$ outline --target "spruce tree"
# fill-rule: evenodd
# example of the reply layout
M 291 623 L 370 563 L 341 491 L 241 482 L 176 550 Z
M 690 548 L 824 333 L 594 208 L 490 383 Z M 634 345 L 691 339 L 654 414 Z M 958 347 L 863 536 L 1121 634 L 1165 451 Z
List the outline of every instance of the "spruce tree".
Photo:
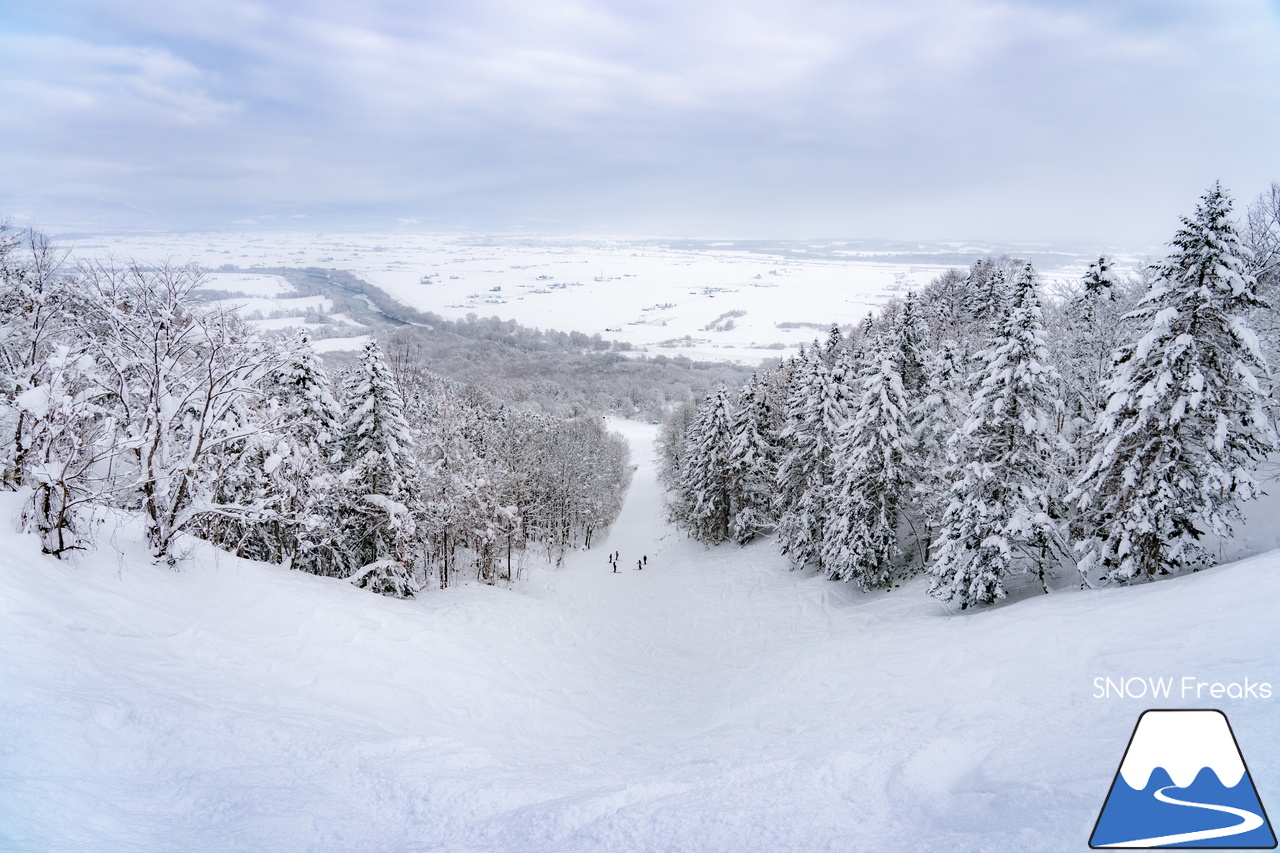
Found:
M 793 387 L 788 400 L 789 420 L 779 437 L 784 453 L 776 479 L 777 487 L 776 504 L 779 520 L 777 530 L 780 549 L 798 564 L 816 563 L 821 566 L 822 555 L 821 542 L 828 509 L 827 502 L 833 478 L 835 443 L 848 414 L 851 393 L 849 372 L 852 358 L 847 346 L 839 345 L 824 352 L 815 342 L 811 349 L 800 354 L 793 375 Z
M 958 600 L 962 608 L 1004 598 L 1006 577 L 1016 573 L 1034 573 L 1047 590 L 1046 577 L 1054 557 L 1064 551 L 1059 525 L 1062 512 L 1059 478 L 1053 463 L 1059 449 L 1054 430 L 1059 403 L 1058 377 L 1048 361 L 1034 271 L 1029 262 L 1014 284 L 1012 301 L 987 350 L 979 354 L 983 363 L 968 420 L 953 438 L 955 459 L 949 505 L 945 511 L 930 593 L 944 600 Z
M 267 491 L 274 498 L 282 522 L 277 536 L 279 548 L 292 567 L 320 574 L 333 574 L 342 563 L 341 542 L 335 535 L 331 506 L 336 486 L 333 467 L 340 459 L 339 441 L 342 427 L 342 412 L 333 395 L 331 383 L 304 331 L 290 348 L 284 365 L 268 384 L 267 393 L 276 408 L 274 413 L 281 439 L 273 455 L 266 458 Z
M 908 395 L 913 397 L 925 387 L 928 382 L 926 363 L 928 356 L 925 345 L 927 335 L 922 320 L 915 291 L 909 291 L 891 328 L 892 345 L 896 350 L 895 357 L 904 388 Z
M 341 444 L 346 467 L 341 476 L 344 489 L 344 529 L 351 556 L 350 568 L 352 583 L 388 595 L 410 597 L 416 588 L 409 561 L 409 544 L 414 532 L 414 518 L 407 504 L 415 474 L 409 427 L 403 415 L 401 395 L 375 341 L 367 343 L 353 374 L 346 396 L 347 414 L 342 430 Z
M 776 453 L 769 437 L 771 414 L 767 390 L 759 377 L 754 374 L 749 384 L 743 388 L 732 414 L 728 463 L 731 492 L 731 513 L 728 534 L 733 541 L 743 544 L 768 531 L 773 525 L 772 497 L 773 491 L 773 472 L 776 468 Z
M 1100 255 L 1097 261 L 1091 263 L 1082 280 L 1083 292 L 1075 304 L 1087 320 L 1099 303 L 1114 300 L 1116 282 L 1111 260 L 1104 255 Z
M 966 284 L 968 315 L 982 327 L 990 328 L 1001 321 L 1007 310 L 1009 297 L 1007 278 L 1004 269 L 991 258 L 983 258 L 973 263 Z
M 1232 219 L 1230 198 L 1216 184 L 1202 198 L 1193 218 L 1185 218 L 1149 292 L 1131 315 L 1148 331 L 1117 354 L 1109 399 L 1094 428 L 1099 446 L 1075 492 L 1087 535 L 1079 567 L 1086 579 L 1096 571 L 1114 582 L 1145 578 L 1208 562 L 1211 557 L 1196 543 L 1206 531 L 1225 537 L 1238 517 L 1238 502 L 1255 497 L 1259 489 L 1250 471 L 1276 444 L 1273 426 L 1264 410 L 1266 366 L 1244 314 L 1260 305 Z
M 731 513 L 731 479 L 730 456 L 732 439 L 727 389 L 722 385 L 701 407 L 687 438 L 680 486 L 688 512 L 686 523 L 696 536 L 706 542 L 717 543 L 729 538 Z
M 900 557 L 899 532 L 909 511 L 913 487 L 918 478 L 912 403 L 904 385 L 903 370 L 915 371 L 923 383 L 918 351 L 911 346 L 918 333 L 912 313 L 904 309 L 894 323 L 868 351 L 860 378 L 861 392 L 855 414 L 842 431 L 836 455 L 830 510 L 825 520 L 822 548 L 824 568 L 830 578 L 856 582 L 865 589 L 887 584 Z
M 307 333 L 302 332 L 290 348 L 288 359 L 278 374 L 273 377 L 268 388 L 268 393 L 280 402 L 289 435 L 300 445 L 305 445 L 318 455 L 328 459 L 334 455 L 342 424 L 342 412 L 333 395 L 331 382 L 311 344 Z
M 967 419 L 970 406 L 970 397 L 961 344 L 949 339 L 942 341 L 937 349 L 927 354 L 926 384 L 916 399 L 914 420 L 917 425 L 920 475 L 916 490 L 923 521 L 927 529 L 923 534 L 926 540 L 926 563 L 930 559 L 929 549 L 934 538 L 933 532 L 940 528 L 950 499 L 951 478 L 956 462 L 950 441 Z

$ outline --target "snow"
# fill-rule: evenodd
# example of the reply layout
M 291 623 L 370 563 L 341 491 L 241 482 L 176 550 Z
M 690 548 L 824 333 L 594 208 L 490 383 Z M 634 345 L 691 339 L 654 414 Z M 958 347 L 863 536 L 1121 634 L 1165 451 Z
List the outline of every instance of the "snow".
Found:
M 844 250 L 838 242 L 812 246 L 805 252 L 793 245 L 768 252 L 729 242 L 693 245 L 635 238 L 589 238 L 484 237 L 399 233 L 343 234 L 306 232 L 208 233 L 98 236 L 77 254 L 191 260 L 213 270 L 229 263 L 241 267 L 318 267 L 348 270 L 407 305 L 453 319 L 496 316 L 538 328 L 581 332 L 630 343 L 653 354 L 750 363 L 781 357 L 825 334 L 831 322 L 854 323 L 892 298 L 920 288 L 949 267 L 957 252 L 974 253 L 993 249 L 958 245 L 920 246 L 912 255 L 927 260 L 907 261 L 890 252 Z M 208 287 L 272 298 L 291 289 L 283 279 L 263 273 L 215 273 Z M 1046 277 L 1077 281 L 1087 262 L 1080 256 L 1043 256 L 1038 262 Z
M 13 402 L 19 409 L 43 416 L 48 410 L 50 401 L 48 386 L 41 385 L 26 390 L 16 395 Z
M 283 312 L 303 314 L 310 310 L 327 311 L 332 308 L 331 300 L 323 296 L 310 296 L 308 297 L 276 298 L 254 297 L 232 297 L 227 299 L 215 300 L 211 303 L 234 309 L 246 314 L 257 312 L 267 315 L 273 312 Z
M 312 341 L 311 346 L 315 352 L 320 353 L 339 351 L 361 351 L 373 338 L 369 335 L 357 335 L 357 336 L 337 338 L 328 338 Z
M 240 560 L 198 543 L 178 573 L 147 560 L 139 529 L 103 527 L 100 549 L 64 563 L 39 555 L 36 539 L 0 529 L 0 848 L 15 851 L 539 851 L 1011 851 L 1083 849 L 1137 718 L 1151 699 L 1094 699 L 1094 677 L 1135 675 L 1278 683 L 1280 552 L 1137 588 L 1058 592 L 959 616 L 926 596 L 922 580 L 890 593 L 867 593 L 787 568 L 772 542 L 706 549 L 665 525 L 649 449 L 653 427 L 620 422 L 639 467 L 620 518 L 599 548 L 570 555 L 561 569 L 541 564 L 513 590 L 465 585 L 399 602 L 339 582 Z M 1272 700 L 1223 700 L 1264 802 L 1280 791 L 1280 719 Z M 16 514 L 15 496 L 0 495 L 0 520 Z M 621 573 L 611 574 L 604 549 L 621 551 Z M 1175 697 L 1167 707 L 1204 707 Z
M 259 274 L 213 272 L 209 273 L 203 288 L 244 294 L 248 296 L 270 298 L 294 291 L 293 286 L 282 276 Z

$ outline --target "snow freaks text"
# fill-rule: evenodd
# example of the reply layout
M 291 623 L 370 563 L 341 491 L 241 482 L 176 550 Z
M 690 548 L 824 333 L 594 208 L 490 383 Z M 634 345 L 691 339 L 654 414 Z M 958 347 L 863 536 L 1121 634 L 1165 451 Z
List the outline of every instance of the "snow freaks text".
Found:
M 1131 676 L 1127 677 L 1097 677 L 1093 679 L 1093 699 L 1149 699 L 1153 698 L 1170 699 L 1271 699 L 1273 694 L 1272 685 L 1268 682 L 1259 682 L 1246 677 L 1239 681 L 1225 682 L 1203 680 L 1195 676 L 1186 675 L 1178 677 Z

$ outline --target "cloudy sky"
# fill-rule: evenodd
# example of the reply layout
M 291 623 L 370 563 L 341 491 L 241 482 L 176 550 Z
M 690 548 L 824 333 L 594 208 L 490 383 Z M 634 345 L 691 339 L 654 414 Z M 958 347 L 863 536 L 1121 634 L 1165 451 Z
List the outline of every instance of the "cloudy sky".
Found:
M 1280 175 L 1280 0 L 475 0 L 46 0 L 0 3 L 0 212 L 48 229 L 297 227 L 454 229 L 724 237 L 860 237 L 1009 240 L 1141 245 L 1162 243 L 1215 178 L 1245 203 Z

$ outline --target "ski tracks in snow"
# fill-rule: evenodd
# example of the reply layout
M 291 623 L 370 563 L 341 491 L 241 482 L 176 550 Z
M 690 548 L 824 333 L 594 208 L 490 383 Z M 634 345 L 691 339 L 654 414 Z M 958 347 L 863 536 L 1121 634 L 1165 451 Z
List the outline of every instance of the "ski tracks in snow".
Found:
M 382 599 L 338 581 L 240 561 L 203 547 L 198 563 L 178 574 L 131 555 L 119 573 L 112 553 L 85 556 L 83 566 L 40 562 L 34 540 L 0 532 L 5 595 L 0 597 L 0 847 L 58 852 L 173 850 L 509 851 L 523 853 L 842 850 L 863 851 L 1067 849 L 1083 845 L 1117 755 L 1111 731 L 1128 732 L 1131 707 L 1092 701 L 1089 680 L 1098 673 L 1163 672 L 1170 662 L 1211 680 L 1233 674 L 1222 665 L 1264 670 L 1276 645 L 1274 566 L 1245 567 L 1242 581 L 1202 574 L 1148 589 L 1050 596 L 953 618 L 915 588 L 870 594 L 787 568 L 771 541 L 707 548 L 668 527 L 649 455 L 652 428 L 624 423 L 638 466 L 620 518 L 595 549 L 569 555 L 562 568 L 539 568 L 513 591 L 466 585 L 404 601 Z M 620 573 L 611 573 L 605 551 L 621 551 Z M 1203 621 L 1205 609 L 1232 613 L 1232 620 Z

